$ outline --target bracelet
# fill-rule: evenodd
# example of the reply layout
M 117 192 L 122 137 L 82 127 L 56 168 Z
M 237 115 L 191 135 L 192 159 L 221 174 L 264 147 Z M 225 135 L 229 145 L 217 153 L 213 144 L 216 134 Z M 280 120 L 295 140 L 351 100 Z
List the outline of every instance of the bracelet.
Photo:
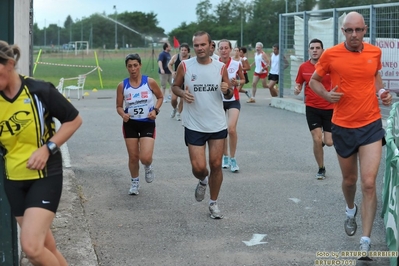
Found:
M 381 98 L 381 96 L 386 90 L 382 88 L 382 89 L 379 90 L 378 93 L 379 98 Z

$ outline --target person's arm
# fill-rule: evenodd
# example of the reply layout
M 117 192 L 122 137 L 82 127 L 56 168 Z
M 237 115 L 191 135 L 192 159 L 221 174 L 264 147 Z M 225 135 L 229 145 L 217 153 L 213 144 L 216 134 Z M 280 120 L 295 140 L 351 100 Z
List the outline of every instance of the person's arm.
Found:
M 223 92 L 223 97 L 226 99 L 231 99 L 233 96 L 233 92 L 232 85 L 229 78 L 228 74 L 227 69 L 224 64 L 222 71 L 223 71 L 222 77 L 221 90 L 222 94 Z
M 179 97 L 183 99 L 188 103 L 192 103 L 194 100 L 194 96 L 190 93 L 187 84 L 184 89 L 184 90 L 181 89 L 184 83 L 184 75 L 185 75 L 183 66 L 185 62 L 181 62 L 178 67 L 176 73 L 172 87 L 172 92 Z
M 174 78 L 176 74 L 176 72 L 174 70 L 174 64 L 177 58 L 177 53 L 175 56 L 174 54 L 168 64 L 168 68 L 172 74 L 173 79 Z
M 382 80 L 382 78 L 378 70 L 377 73 L 375 75 L 375 83 L 376 91 L 384 106 L 388 106 L 390 105 L 392 100 L 392 96 L 389 92 L 389 89 L 384 89 L 384 84 Z
M 152 78 L 148 78 L 148 83 L 153 93 L 157 99 L 156 103 L 154 104 L 154 108 L 150 113 L 149 111 L 148 118 L 155 120 L 157 115 L 157 110 L 156 112 L 155 108 L 159 110 L 162 105 L 163 101 L 163 94 L 159 86 L 156 81 Z
M 249 71 L 251 69 L 251 65 L 249 64 L 248 59 L 247 60 L 246 58 L 242 60 L 242 67 L 244 71 Z
M 121 117 L 123 120 L 123 122 L 127 122 L 130 118 L 130 116 L 129 114 L 124 112 L 123 105 L 124 98 L 123 95 L 123 84 L 124 83 L 120 82 L 117 87 L 116 94 L 117 92 L 116 99 L 116 108 L 117 112 Z
M 272 65 L 271 64 L 271 59 L 269 59 L 268 55 L 266 53 L 262 53 L 262 58 L 266 63 L 266 68 L 265 66 L 264 70 L 267 70 L 268 66 Z
M 297 95 L 301 92 L 302 88 L 302 84 L 298 83 L 296 83 L 294 91 L 294 94 Z
M 329 102 L 333 103 L 338 102 L 343 95 L 344 94 L 340 92 L 336 92 L 338 85 L 337 85 L 329 92 L 325 89 L 321 81 L 322 81 L 322 77 L 318 75 L 315 70 L 312 76 L 309 83 L 309 87 L 317 94 Z
M 283 56 L 284 65 L 284 69 L 286 69 L 289 65 L 289 63 L 285 56 Z
M 161 74 L 165 74 L 165 70 L 163 68 L 163 61 L 164 57 L 163 59 L 163 54 L 160 54 L 159 58 L 158 59 L 158 63 L 157 61 L 159 69 Z

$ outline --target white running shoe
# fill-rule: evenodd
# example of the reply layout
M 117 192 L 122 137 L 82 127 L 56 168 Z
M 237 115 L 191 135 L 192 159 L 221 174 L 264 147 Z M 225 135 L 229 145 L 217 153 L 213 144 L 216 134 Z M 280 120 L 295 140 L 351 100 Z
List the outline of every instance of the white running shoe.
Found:
M 131 186 L 129 190 L 129 195 L 137 195 L 139 194 L 139 190 L 140 184 L 139 186 L 139 181 L 131 181 Z
M 230 166 L 230 160 L 229 156 L 227 156 L 223 155 L 222 164 L 222 168 L 225 169 L 229 168 Z
M 177 110 L 175 109 L 174 109 L 171 111 L 170 118 L 174 118 L 176 114 Z
M 147 183 L 149 183 L 153 182 L 154 178 L 154 174 L 152 164 L 151 166 L 147 168 L 145 166 L 145 179 Z
M 176 119 L 177 121 L 181 121 L 181 116 L 179 112 L 177 112 L 176 115 Z
M 238 166 L 235 158 L 231 158 L 230 161 L 231 172 L 238 172 L 239 170 L 239 166 Z
M 209 216 L 213 219 L 221 219 L 223 218 L 223 214 L 222 216 L 221 212 L 218 207 L 217 203 L 215 202 L 216 203 L 211 203 L 209 206 L 209 210 L 211 215 Z

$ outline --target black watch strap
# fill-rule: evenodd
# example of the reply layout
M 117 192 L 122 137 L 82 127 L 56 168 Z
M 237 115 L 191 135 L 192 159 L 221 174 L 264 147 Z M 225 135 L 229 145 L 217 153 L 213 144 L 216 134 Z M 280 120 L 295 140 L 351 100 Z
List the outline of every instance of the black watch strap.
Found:
M 51 154 L 53 155 L 57 153 L 59 150 L 58 146 L 53 142 L 49 141 L 46 144 L 47 147 L 50 153 Z

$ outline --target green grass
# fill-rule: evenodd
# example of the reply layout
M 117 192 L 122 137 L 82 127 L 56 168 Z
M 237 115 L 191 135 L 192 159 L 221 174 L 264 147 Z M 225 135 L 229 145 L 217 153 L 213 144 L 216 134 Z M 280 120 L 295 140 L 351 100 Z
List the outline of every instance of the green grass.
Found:
M 154 51 L 154 57 L 150 48 L 147 50 L 142 49 L 138 50 L 102 51 L 97 51 L 98 64 L 102 70 L 101 75 L 104 89 L 114 89 L 122 80 L 128 76 L 124 60 L 125 56 L 129 53 L 139 53 L 142 59 L 142 74 L 155 78 L 159 83 L 158 66 L 156 60 L 160 51 Z M 49 81 L 57 85 L 61 77 L 66 79 L 76 77 L 80 74 L 85 74 L 93 70 L 96 64 L 94 52 L 90 52 L 89 55 L 85 54 L 79 54 L 75 56 L 74 52 L 64 53 L 52 53 L 42 54 L 39 61 L 48 63 L 72 65 L 83 65 L 94 66 L 89 68 L 84 67 L 64 66 L 59 66 L 43 64 L 37 64 L 33 78 Z M 86 76 L 85 90 L 90 90 L 94 88 L 101 89 L 101 85 L 98 72 L 97 70 Z M 76 84 L 77 80 L 68 80 L 63 84 L 66 86 Z M 34 59 L 35 63 L 38 57 L 36 53 Z
M 128 76 L 124 61 L 125 56 L 130 53 L 138 53 L 142 60 L 142 66 L 141 73 L 154 78 L 159 84 L 159 78 L 157 60 L 159 54 L 163 48 L 155 48 L 153 52 L 151 48 L 141 48 L 137 49 L 125 49 L 116 51 L 112 50 L 96 50 L 99 65 L 102 69 L 101 73 L 103 89 L 115 89 L 119 83 Z M 60 78 L 77 78 L 78 75 L 90 72 L 96 66 L 96 62 L 93 49 L 89 54 L 82 53 L 75 55 L 74 51 L 56 53 L 42 52 L 39 61 L 48 63 L 74 65 L 88 65 L 93 67 L 88 68 L 68 66 L 60 66 L 41 64 L 37 64 L 33 78 L 50 81 L 57 87 Z M 87 76 L 85 84 L 85 90 L 102 89 L 98 72 L 97 70 Z M 252 78 L 254 67 L 248 73 L 250 83 L 246 84 L 244 88 L 251 88 Z M 76 85 L 77 79 L 73 80 L 66 80 L 63 86 Z M 253 62 L 254 55 L 254 51 L 249 51 L 247 56 L 250 63 Z M 178 52 L 176 48 L 171 51 L 172 55 Z M 34 63 L 37 59 L 38 53 L 36 52 L 34 56 Z M 286 81 L 285 85 L 289 85 L 289 81 Z M 258 88 L 262 87 L 259 82 Z M 288 67 L 286 71 L 290 71 Z

